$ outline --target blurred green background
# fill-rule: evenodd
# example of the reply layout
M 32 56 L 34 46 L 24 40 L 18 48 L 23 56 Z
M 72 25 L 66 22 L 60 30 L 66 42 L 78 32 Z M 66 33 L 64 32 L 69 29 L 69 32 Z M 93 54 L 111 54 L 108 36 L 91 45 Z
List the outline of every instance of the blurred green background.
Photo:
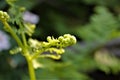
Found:
M 66 33 L 68 33 L 76 36 L 77 40 L 77 44 L 73 46 L 69 47 L 66 48 L 66 52 L 63 54 L 61 60 L 43 59 L 41 58 L 37 60 L 44 66 L 40 68 L 35 70 L 36 72 L 37 80 L 120 80 L 120 0 L 16 0 L 19 2 L 15 3 L 20 6 L 26 7 L 27 10 L 38 17 L 40 21 L 35 25 L 37 25 L 36 30 L 32 37 L 42 41 L 47 39 L 45 38 L 48 36 L 53 36 L 57 37 Z M 9 55 L 9 50 L 15 47 L 16 45 L 15 41 L 12 39 L 8 33 L 4 32 L 2 23 L 0 23 L 0 28 L 2 32 L 9 37 L 9 41 L 11 46 L 9 49 L 3 49 L 2 51 L 2 39 L 4 35 L 0 36 L 0 80 L 29 80 L 29 77 L 28 73 L 26 60 L 22 56 L 18 54 L 14 55 Z M 5 0 L 0 0 L 0 9 L 6 11 L 8 11 L 9 7 Z

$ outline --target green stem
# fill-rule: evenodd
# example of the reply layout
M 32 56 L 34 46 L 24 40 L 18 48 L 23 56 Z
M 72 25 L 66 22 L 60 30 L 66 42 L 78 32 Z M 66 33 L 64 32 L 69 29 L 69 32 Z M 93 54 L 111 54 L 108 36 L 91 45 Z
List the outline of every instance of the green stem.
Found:
M 29 69 L 30 80 L 36 80 L 36 77 L 35 77 L 35 71 L 34 71 L 33 63 L 32 62 L 33 59 L 31 59 L 31 55 L 29 55 L 28 53 L 26 53 L 26 48 L 24 47 L 27 46 L 26 38 L 24 33 L 22 34 L 23 44 L 22 43 L 18 36 L 16 34 L 12 29 L 10 26 L 7 22 L 3 22 L 4 26 L 6 27 L 6 29 L 8 29 L 9 32 L 10 32 L 10 33 L 16 41 L 18 45 L 21 47 L 24 54 L 25 54 L 25 58 L 26 58 L 28 65 L 28 69 Z M 23 45 L 23 44 L 25 44 Z M 25 45 L 25 46 L 24 45 Z
M 29 72 L 30 80 L 36 80 L 34 67 L 33 66 L 32 60 L 30 56 L 26 56 L 27 61 L 28 65 Z
M 26 48 L 27 45 L 27 41 L 24 33 L 22 33 L 23 44 L 24 44 Z
M 23 43 L 25 47 L 27 46 L 27 42 L 24 30 L 21 34 L 22 36 Z M 24 29 L 24 27 L 20 21 L 19 23 L 20 29 Z
M 34 71 L 33 63 L 32 62 L 33 59 L 31 59 L 31 55 L 27 52 L 27 49 L 26 50 L 27 42 L 26 42 L 26 38 L 24 33 L 22 33 L 23 44 L 22 43 L 18 36 L 16 35 L 16 33 L 13 31 L 13 29 L 10 27 L 10 25 L 5 21 L 3 23 L 5 27 L 13 37 L 16 40 L 17 43 L 22 48 L 22 52 L 26 55 L 24 55 L 27 61 L 28 64 L 29 74 L 30 75 L 30 80 L 36 80 L 36 77 L 35 77 L 35 71 Z M 23 45 L 24 44 L 24 45 Z
M 13 37 L 21 48 L 23 49 L 23 46 L 21 41 L 16 34 L 12 29 L 7 22 L 3 22 L 3 23 L 6 28 L 7 30 L 8 28 L 8 30 Z

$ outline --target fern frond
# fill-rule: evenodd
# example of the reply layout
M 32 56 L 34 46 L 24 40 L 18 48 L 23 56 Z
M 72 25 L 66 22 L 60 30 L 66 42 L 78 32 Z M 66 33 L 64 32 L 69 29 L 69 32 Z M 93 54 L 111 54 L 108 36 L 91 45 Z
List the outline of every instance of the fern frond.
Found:
M 81 39 L 82 37 L 85 41 L 90 42 L 95 42 L 93 41 L 98 42 L 104 42 L 110 39 L 112 32 L 118 29 L 119 25 L 118 27 L 118 22 L 116 18 L 111 14 L 107 8 L 103 7 L 99 7 L 101 6 L 95 8 L 95 10 L 96 14 L 93 15 L 90 20 L 90 23 L 77 30 L 77 33 Z

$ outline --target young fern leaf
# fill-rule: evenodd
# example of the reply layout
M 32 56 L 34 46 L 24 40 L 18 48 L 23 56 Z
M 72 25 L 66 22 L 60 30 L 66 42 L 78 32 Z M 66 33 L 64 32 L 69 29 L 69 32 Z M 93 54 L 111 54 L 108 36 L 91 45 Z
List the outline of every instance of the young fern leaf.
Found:
M 46 57 L 50 57 L 55 59 L 59 59 L 61 54 L 63 54 L 65 52 L 63 48 L 74 44 L 76 43 L 76 38 L 73 36 L 69 34 L 65 34 L 64 36 L 61 36 L 57 39 L 56 39 L 53 37 L 48 36 L 47 39 L 48 42 L 41 42 L 37 40 L 31 39 L 29 39 L 28 43 L 29 41 L 29 46 L 33 49 L 33 53 L 34 53 L 37 55 L 33 56 L 34 58 L 37 57 L 44 57 L 42 56 Z M 44 52 L 49 52 L 49 54 L 41 54 Z

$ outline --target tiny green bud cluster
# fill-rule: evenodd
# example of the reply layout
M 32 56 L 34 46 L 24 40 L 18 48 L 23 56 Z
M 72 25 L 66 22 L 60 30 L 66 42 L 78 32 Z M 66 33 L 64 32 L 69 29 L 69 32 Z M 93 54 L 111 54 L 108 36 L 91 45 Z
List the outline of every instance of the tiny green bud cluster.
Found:
M 23 50 L 19 47 L 17 47 L 15 48 L 11 50 L 10 49 L 10 54 L 16 54 L 22 51 Z
M 25 26 L 25 30 L 26 34 L 29 34 L 27 35 L 32 36 L 32 34 L 33 34 L 36 27 L 35 24 L 27 23 L 25 23 L 24 26 Z
M 53 37 L 48 36 L 47 39 L 48 42 L 44 42 L 43 41 L 42 46 L 45 47 L 55 46 L 59 48 L 66 47 L 72 45 L 76 43 L 76 38 L 73 36 L 69 34 L 65 34 L 64 36 L 61 36 L 57 39 L 56 39 Z
M 37 48 L 40 47 L 46 48 L 55 47 L 59 48 L 66 47 L 72 45 L 76 43 L 76 38 L 73 36 L 69 34 L 65 34 L 64 36 L 61 36 L 57 39 L 56 39 L 53 37 L 48 36 L 47 39 L 48 42 L 41 42 L 37 40 L 31 39 L 29 39 L 29 43 L 31 47 L 32 45 L 32 48 L 34 44 L 34 48 L 37 47 Z
M 64 36 L 61 36 L 57 39 L 60 41 L 61 47 L 66 47 L 72 45 L 76 43 L 76 38 L 73 36 L 69 34 L 65 34 Z
M 4 22 L 5 21 L 6 21 L 10 18 L 8 14 L 6 12 L 0 11 L 0 20 Z
M 39 52 L 50 52 L 50 54 L 43 54 L 39 53 L 42 55 L 37 55 L 43 57 L 43 56 L 46 57 L 50 57 L 55 59 L 59 59 L 61 57 L 61 53 L 62 54 L 66 51 L 62 48 L 75 44 L 76 42 L 76 38 L 73 36 L 69 34 L 65 34 L 64 36 L 60 36 L 60 37 L 55 39 L 54 37 L 48 36 L 47 38 L 47 42 L 43 42 L 45 41 L 41 42 L 40 41 L 33 39 L 29 39 L 29 42 L 28 40 L 30 47 L 34 49 L 33 52 L 33 53 L 36 52 L 34 53 Z M 42 50 L 44 51 L 41 51 Z

